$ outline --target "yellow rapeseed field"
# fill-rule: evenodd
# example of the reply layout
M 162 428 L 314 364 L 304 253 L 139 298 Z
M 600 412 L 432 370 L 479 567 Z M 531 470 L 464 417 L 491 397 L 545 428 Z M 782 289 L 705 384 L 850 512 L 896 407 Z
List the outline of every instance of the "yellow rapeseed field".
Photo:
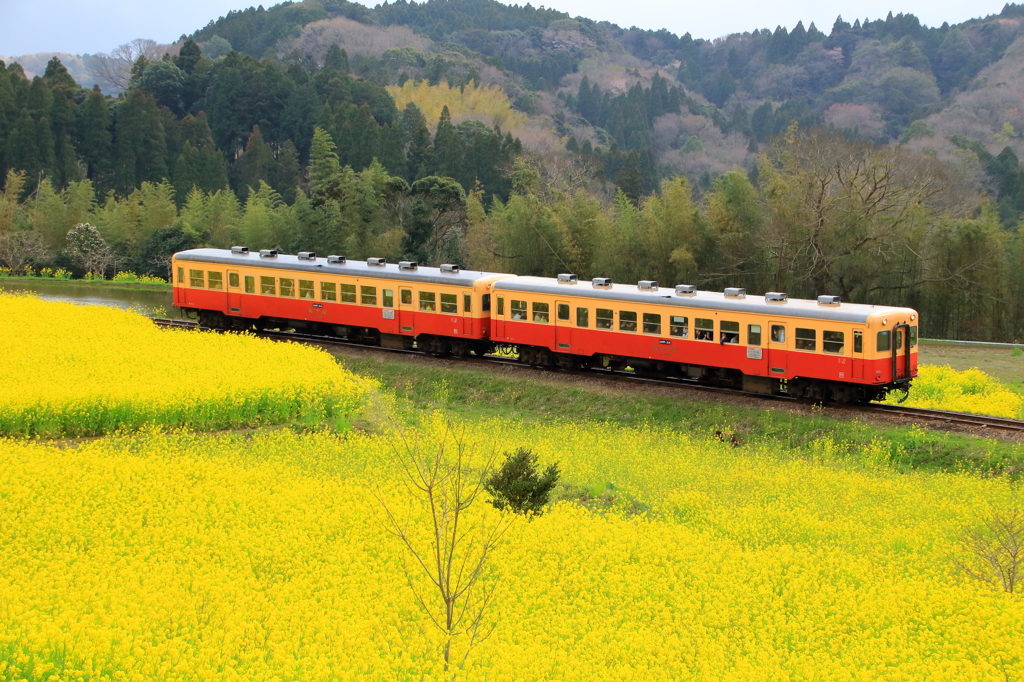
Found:
M 572 489 L 614 497 L 606 512 L 587 509 L 569 499 L 534 521 L 516 520 L 494 560 L 488 580 L 496 588 L 491 637 L 472 651 L 460 680 L 814 680 L 1016 680 L 1024 676 L 1024 600 L 962 577 L 953 568 L 958 535 L 981 514 L 1020 503 L 1021 494 L 1008 480 L 935 473 L 898 474 L 870 463 L 880 456 L 818 462 L 781 458 L 770 444 L 738 447 L 655 428 L 483 422 L 467 427 L 480 452 L 532 447 L 543 464 L 558 460 Z M 142 432 L 63 447 L 12 440 L 0 441 L 0 680 L 442 680 L 439 641 L 408 587 L 397 540 L 385 533 L 375 490 L 394 508 L 404 508 L 384 437 L 358 433 L 298 435 L 286 430 L 249 436 Z M 427 449 L 440 431 L 436 421 L 421 427 Z M 497 513 L 481 501 L 473 514 Z
M 948 366 L 920 365 L 919 375 L 913 382 L 908 398 L 903 404 L 912 407 L 947 410 L 1011 418 L 1024 418 L 1024 398 L 1010 390 L 997 379 L 976 368 L 959 371 Z M 887 402 L 895 402 L 898 396 L 892 395 Z
M 0 400 L 0 434 L 80 436 L 102 434 L 146 424 L 212 429 L 264 423 L 278 423 L 298 418 L 311 422 L 338 418 L 355 408 L 375 383 L 345 372 L 328 353 L 306 346 L 274 342 L 238 334 L 215 334 L 160 329 L 141 315 L 113 308 L 44 301 L 35 297 L 0 294 L 0 363 L 4 367 L 5 389 Z

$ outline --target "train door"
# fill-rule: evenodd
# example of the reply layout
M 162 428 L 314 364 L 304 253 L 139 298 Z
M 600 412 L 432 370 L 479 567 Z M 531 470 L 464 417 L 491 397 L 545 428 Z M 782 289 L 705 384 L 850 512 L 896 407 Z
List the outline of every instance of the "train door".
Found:
M 768 358 L 769 374 L 782 377 L 788 373 L 787 366 L 788 351 L 787 350 L 788 333 L 787 326 L 784 322 L 776 321 L 769 321 L 768 349 Z
M 501 339 L 505 339 L 505 297 L 502 295 L 495 295 L 495 303 L 492 307 L 492 316 L 491 321 L 494 327 L 492 335 L 492 338 Z
M 568 351 L 571 347 L 571 335 L 570 304 L 566 301 L 556 301 L 555 330 L 556 351 Z
M 863 355 L 864 339 L 865 334 L 863 330 L 853 330 L 853 352 L 852 361 L 851 378 L 856 379 L 864 379 L 864 359 Z
M 399 305 L 398 310 L 400 329 L 400 333 L 405 334 L 414 333 L 414 320 L 413 293 L 411 289 L 402 287 L 399 291 Z
M 228 301 L 228 315 L 242 315 L 241 275 L 238 271 L 228 270 L 228 291 L 227 295 Z

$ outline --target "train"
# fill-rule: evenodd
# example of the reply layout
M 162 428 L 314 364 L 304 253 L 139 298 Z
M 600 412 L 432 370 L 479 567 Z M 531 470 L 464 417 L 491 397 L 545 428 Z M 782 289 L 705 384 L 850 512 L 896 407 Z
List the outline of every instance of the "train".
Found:
M 395 349 L 417 349 L 433 355 L 463 357 L 500 351 L 530 365 L 571 369 L 600 368 L 631 371 L 644 376 L 684 379 L 763 395 L 786 395 L 826 402 L 865 403 L 884 398 L 891 390 L 908 391 L 917 371 L 919 315 L 912 308 L 853 304 L 827 294 L 812 300 L 791 298 L 779 291 L 753 297 L 740 287 L 706 292 L 686 283 L 664 288 L 655 280 L 628 284 L 597 277 L 585 281 L 570 273 L 551 278 L 467 270 L 451 263 L 429 268 L 408 260 L 390 264 L 383 258 L 351 260 L 339 255 L 319 256 L 312 251 L 289 255 L 273 249 L 253 251 L 241 246 L 228 249 L 202 248 L 178 252 L 172 256 L 173 304 L 186 314 L 197 316 L 201 326 L 220 330 L 287 329 Z

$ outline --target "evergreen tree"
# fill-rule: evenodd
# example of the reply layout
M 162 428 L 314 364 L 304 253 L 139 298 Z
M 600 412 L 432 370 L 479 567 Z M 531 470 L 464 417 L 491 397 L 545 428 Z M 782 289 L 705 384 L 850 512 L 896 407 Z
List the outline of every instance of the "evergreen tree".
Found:
M 188 38 L 182 45 L 177 56 L 173 60 L 176 66 L 187 75 L 191 75 L 202 56 L 201 50 L 199 46 L 192 38 Z
M 323 70 L 330 70 L 339 72 L 345 74 L 349 74 L 349 63 L 346 51 L 342 49 L 334 42 L 328 49 L 323 66 Z
M 26 176 L 26 191 L 30 193 L 35 190 L 39 179 L 43 171 L 43 167 L 37 142 L 36 123 L 27 109 L 23 109 L 20 115 L 14 122 L 6 141 L 6 163 L 11 171 L 23 171 Z
M 275 162 L 273 151 L 269 144 L 265 143 L 259 126 L 254 126 L 250 135 L 244 152 L 236 163 L 234 170 L 234 188 L 237 194 L 242 197 L 247 196 L 250 191 L 257 191 L 260 182 L 268 182 Z
M 168 176 L 166 157 L 167 148 L 163 122 L 153 98 L 140 90 L 130 90 L 127 96 L 117 107 L 115 111 L 113 170 L 115 191 L 126 195 L 143 182 L 159 182 Z
M 49 60 L 44 73 L 44 79 L 52 90 L 56 91 L 59 90 L 67 93 L 71 93 L 81 88 L 56 56 Z
M 437 175 L 447 177 L 456 177 L 461 174 L 463 161 L 463 152 L 461 142 L 455 128 L 452 124 L 448 108 L 446 104 L 442 110 L 434 138 L 435 171 Z
M 280 149 L 275 162 L 271 169 L 269 176 L 269 184 L 280 193 L 283 200 L 289 204 L 294 203 L 299 184 L 300 171 L 298 150 L 291 140 L 286 140 Z

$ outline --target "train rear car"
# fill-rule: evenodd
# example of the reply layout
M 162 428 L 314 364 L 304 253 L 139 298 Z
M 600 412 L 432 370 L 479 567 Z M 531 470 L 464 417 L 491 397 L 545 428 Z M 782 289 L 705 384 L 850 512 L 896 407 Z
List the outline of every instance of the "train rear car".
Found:
M 889 390 L 908 387 L 917 370 L 917 314 L 913 309 L 843 303 L 835 296 L 821 296 L 817 301 L 792 299 L 780 292 L 749 298 L 742 289 L 727 289 L 723 292 L 698 291 L 687 284 L 669 290 L 649 281 L 630 286 L 599 279 L 583 283 L 570 274 L 554 279 L 523 276 L 494 282 L 493 341 L 518 346 L 521 357 L 534 364 L 626 368 L 654 376 L 681 376 L 758 393 L 780 393 L 839 402 L 865 402 L 882 397 Z

